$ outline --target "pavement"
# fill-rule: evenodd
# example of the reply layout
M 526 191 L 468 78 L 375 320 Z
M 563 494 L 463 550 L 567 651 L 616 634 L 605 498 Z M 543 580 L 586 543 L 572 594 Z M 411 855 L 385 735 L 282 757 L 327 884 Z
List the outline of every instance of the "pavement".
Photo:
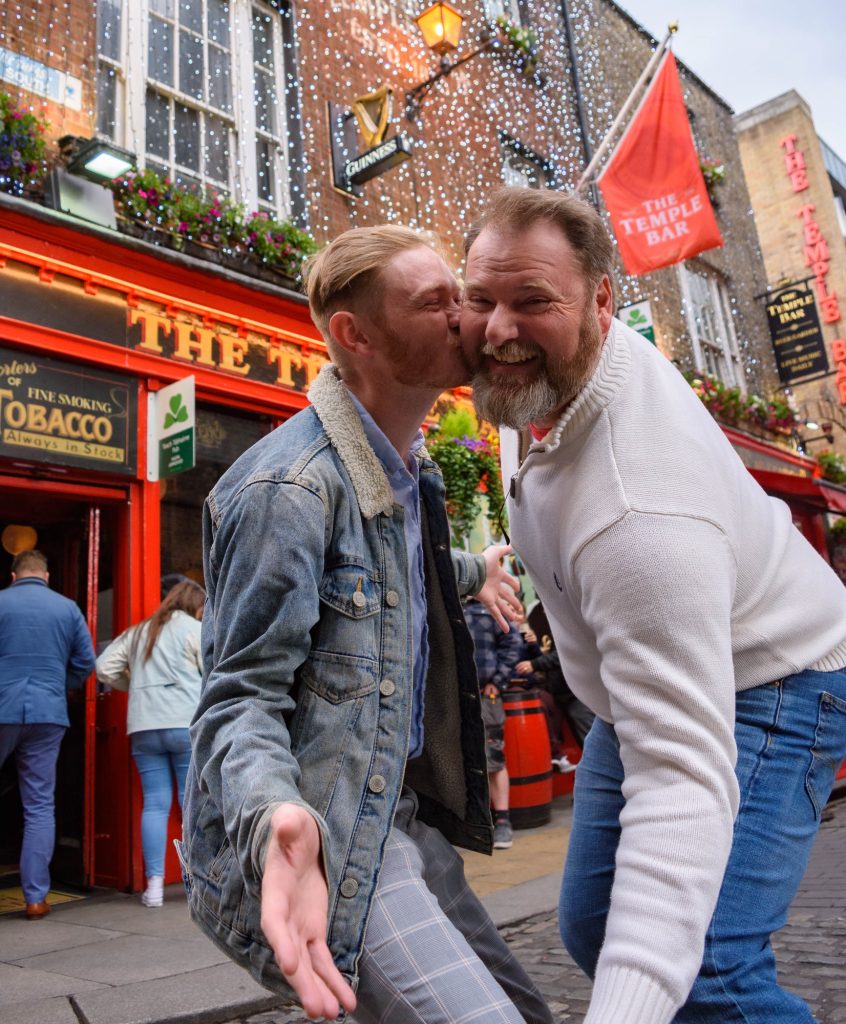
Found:
M 189 919 L 181 886 L 170 886 L 162 909 L 143 908 L 137 895 L 109 892 L 57 905 L 46 919 L 33 923 L 13 914 L 0 915 L 0 1024 L 306 1024 L 303 1014 L 260 987 L 205 939 Z M 489 858 L 469 853 L 465 858 L 467 875 L 496 923 L 547 998 L 557 1022 L 582 1022 L 590 996 L 590 984 L 563 950 L 555 922 L 558 887 L 572 817 L 570 796 L 554 800 L 552 822 L 540 828 L 515 832 L 514 846 Z M 820 1024 L 846 1024 L 846 799 L 830 802 L 803 882 L 792 909 L 788 925 L 775 938 L 781 981 L 808 1000 Z M 846 796 L 846 786 L 841 785 L 836 796 Z

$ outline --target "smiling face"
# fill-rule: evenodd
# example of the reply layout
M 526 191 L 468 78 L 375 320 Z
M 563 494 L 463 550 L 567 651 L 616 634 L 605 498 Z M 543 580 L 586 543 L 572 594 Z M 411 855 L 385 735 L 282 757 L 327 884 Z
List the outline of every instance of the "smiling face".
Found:
M 380 276 L 380 303 L 369 319 L 380 337 L 380 362 L 388 378 L 402 384 L 423 388 L 445 389 L 467 383 L 469 379 L 469 368 L 464 358 L 459 339 L 460 293 L 458 283 L 443 260 L 428 246 L 423 245 L 399 253 L 389 262 Z
M 562 409 L 576 396 L 594 369 L 613 314 L 610 281 L 605 276 L 595 288 L 588 283 L 570 245 L 560 228 L 542 219 L 523 231 L 484 229 L 471 246 L 467 260 L 467 277 L 461 317 L 461 344 L 473 372 L 474 403 L 480 416 L 491 422 L 521 429 L 529 423 L 550 426 Z

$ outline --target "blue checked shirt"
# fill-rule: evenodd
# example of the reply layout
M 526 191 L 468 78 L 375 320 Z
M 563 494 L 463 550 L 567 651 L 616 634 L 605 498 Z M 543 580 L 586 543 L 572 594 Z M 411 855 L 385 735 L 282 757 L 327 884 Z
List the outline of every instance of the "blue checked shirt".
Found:
M 424 444 L 424 435 L 420 430 L 411 445 L 408 463 L 404 463 L 397 451 L 355 395 L 348 392 L 360 416 L 367 439 L 383 466 L 392 489 L 394 501 L 404 509 L 404 531 L 408 557 L 409 587 L 412 610 L 413 677 L 412 715 L 408 759 L 419 756 L 423 748 L 423 722 L 426 674 L 428 667 L 428 630 L 422 543 L 420 520 L 419 469 L 414 452 Z
M 467 624 L 474 641 L 476 667 L 481 688 L 492 682 L 500 691 L 508 684 L 522 651 L 522 639 L 518 628 L 511 622 L 508 634 L 502 631 L 486 608 L 479 601 L 471 600 L 465 606 L 464 613 Z

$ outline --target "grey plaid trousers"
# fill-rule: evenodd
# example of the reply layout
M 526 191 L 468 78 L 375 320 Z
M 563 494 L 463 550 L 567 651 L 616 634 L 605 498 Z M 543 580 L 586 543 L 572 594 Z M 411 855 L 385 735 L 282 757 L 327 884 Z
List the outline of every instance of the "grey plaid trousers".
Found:
M 540 993 L 502 939 L 487 912 L 467 884 L 461 858 L 439 832 L 416 819 L 417 803 L 412 791 L 404 789 L 387 845 L 367 929 L 359 969 L 358 1006 L 352 1018 L 360 1024 L 549 1024 L 553 1019 Z

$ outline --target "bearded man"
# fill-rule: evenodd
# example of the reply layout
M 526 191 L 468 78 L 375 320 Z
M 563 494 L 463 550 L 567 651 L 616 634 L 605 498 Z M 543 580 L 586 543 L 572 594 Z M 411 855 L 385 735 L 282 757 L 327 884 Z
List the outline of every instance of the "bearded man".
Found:
M 846 744 L 846 589 L 794 526 L 787 506 L 763 493 L 679 372 L 651 344 L 613 318 L 612 245 L 598 214 L 574 196 L 506 188 L 488 203 L 468 240 L 462 344 L 474 368 L 474 398 L 480 416 L 511 428 L 502 434 L 503 465 L 514 548 L 530 573 L 549 620 L 568 685 L 596 715 L 576 775 L 574 820 L 559 903 L 564 944 L 595 984 L 586 1024 L 812 1023 L 806 1003 L 778 986 L 770 935 L 784 924 Z

